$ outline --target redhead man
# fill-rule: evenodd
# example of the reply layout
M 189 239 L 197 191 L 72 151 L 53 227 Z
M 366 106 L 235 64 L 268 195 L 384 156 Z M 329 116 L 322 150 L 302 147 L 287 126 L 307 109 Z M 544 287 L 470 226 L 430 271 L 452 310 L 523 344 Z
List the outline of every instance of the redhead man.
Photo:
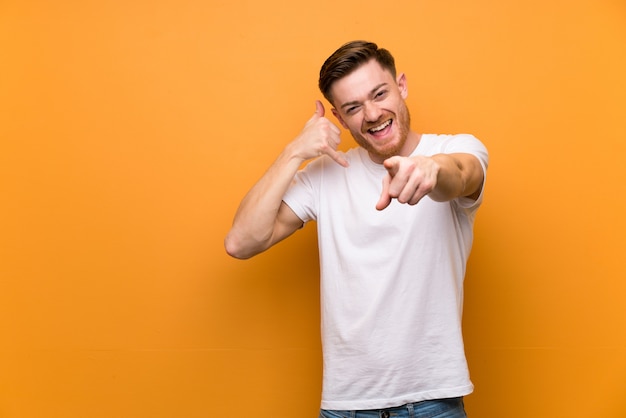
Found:
M 341 129 L 327 118 L 323 104 L 317 100 L 315 113 L 243 199 L 225 241 L 226 251 L 233 257 L 245 259 L 264 251 L 301 228 L 307 221 L 316 221 L 319 240 L 321 274 L 322 334 L 324 367 L 320 418 L 413 417 L 464 418 L 463 396 L 473 392 L 464 351 L 461 326 L 465 269 L 472 243 L 474 216 L 482 201 L 489 153 L 481 142 L 470 134 L 445 135 L 423 134 L 411 130 L 410 115 L 405 102 L 408 94 L 407 75 L 397 72 L 393 56 L 372 42 L 354 41 L 341 46 L 325 61 L 320 72 L 319 86 L 340 126 L 350 131 L 358 146 L 344 153 L 338 151 Z

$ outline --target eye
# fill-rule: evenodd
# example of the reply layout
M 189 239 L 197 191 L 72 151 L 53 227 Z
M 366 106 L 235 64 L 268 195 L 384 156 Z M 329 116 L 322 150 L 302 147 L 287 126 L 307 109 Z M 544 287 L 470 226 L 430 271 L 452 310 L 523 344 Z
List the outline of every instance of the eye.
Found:
M 387 90 L 381 90 L 377 92 L 374 97 L 377 99 L 381 99 L 386 97 L 388 92 Z
M 350 115 L 355 113 L 358 110 L 359 106 L 352 106 L 346 109 L 346 113 Z

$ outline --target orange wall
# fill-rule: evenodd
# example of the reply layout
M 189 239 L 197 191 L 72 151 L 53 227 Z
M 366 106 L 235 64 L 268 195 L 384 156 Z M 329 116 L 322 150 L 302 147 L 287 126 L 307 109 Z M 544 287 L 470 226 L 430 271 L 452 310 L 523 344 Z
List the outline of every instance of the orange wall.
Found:
M 467 350 L 476 392 L 466 400 L 470 417 L 626 417 L 626 330 L 624 240 L 626 233 L 626 128 L 626 7 L 622 0 L 526 1 L 313 1 L 70 1 L 3 0 L 0 11 L 0 418 L 113 417 L 276 417 L 276 407 L 301 410 L 288 416 L 316 417 L 321 377 L 315 233 L 312 225 L 260 257 L 244 262 L 228 259 L 221 244 L 240 198 L 313 113 L 318 68 L 329 53 L 346 40 L 365 37 L 391 49 L 408 77 L 414 128 L 423 132 L 474 132 L 492 152 L 486 200 L 477 220 L 475 246 L 468 272 L 465 325 Z M 344 148 L 354 144 L 346 134 Z

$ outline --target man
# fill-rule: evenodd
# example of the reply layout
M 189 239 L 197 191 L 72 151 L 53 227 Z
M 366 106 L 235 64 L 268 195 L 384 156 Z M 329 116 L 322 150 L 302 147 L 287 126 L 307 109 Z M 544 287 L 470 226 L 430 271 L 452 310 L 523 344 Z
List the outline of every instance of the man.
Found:
M 473 238 L 473 220 L 481 202 L 488 160 L 487 149 L 472 135 L 429 135 L 412 132 L 405 100 L 408 93 L 406 74 L 397 74 L 392 54 L 373 43 L 356 40 L 341 47 L 327 59 L 320 71 L 319 86 L 340 125 L 349 130 L 359 146 L 344 153 L 337 151 L 341 130 L 325 117 L 325 108 L 318 100 L 315 114 L 243 199 L 225 242 L 227 253 L 238 258 L 249 258 L 271 247 L 314 219 L 317 223 L 320 250 L 324 375 L 320 417 L 465 417 L 462 398 L 473 391 L 465 358 L 461 328 L 464 273 Z M 303 161 L 313 160 L 301 170 Z

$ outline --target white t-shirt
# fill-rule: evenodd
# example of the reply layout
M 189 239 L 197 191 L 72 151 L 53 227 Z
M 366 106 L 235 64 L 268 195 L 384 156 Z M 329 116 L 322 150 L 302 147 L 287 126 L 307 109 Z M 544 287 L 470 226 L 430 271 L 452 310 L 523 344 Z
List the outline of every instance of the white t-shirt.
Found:
M 464 198 L 442 203 L 425 197 L 416 205 L 399 204 L 395 199 L 383 212 L 374 208 L 382 191 L 382 180 L 386 172 L 383 166 L 372 162 L 365 149 L 357 147 L 344 154 L 350 165 L 346 169 L 325 156 L 314 160 L 298 173 L 283 200 L 304 221 L 317 220 L 321 269 L 321 301 L 323 356 L 324 360 L 322 408 L 336 410 L 374 409 L 401 405 L 422 400 L 464 396 L 473 391 L 465 358 L 461 327 L 464 277 L 473 237 L 473 221 L 483 195 L 476 201 Z M 424 135 L 413 154 L 429 156 L 440 153 L 469 153 L 477 156 L 486 174 L 488 155 L 484 145 L 471 135 Z

